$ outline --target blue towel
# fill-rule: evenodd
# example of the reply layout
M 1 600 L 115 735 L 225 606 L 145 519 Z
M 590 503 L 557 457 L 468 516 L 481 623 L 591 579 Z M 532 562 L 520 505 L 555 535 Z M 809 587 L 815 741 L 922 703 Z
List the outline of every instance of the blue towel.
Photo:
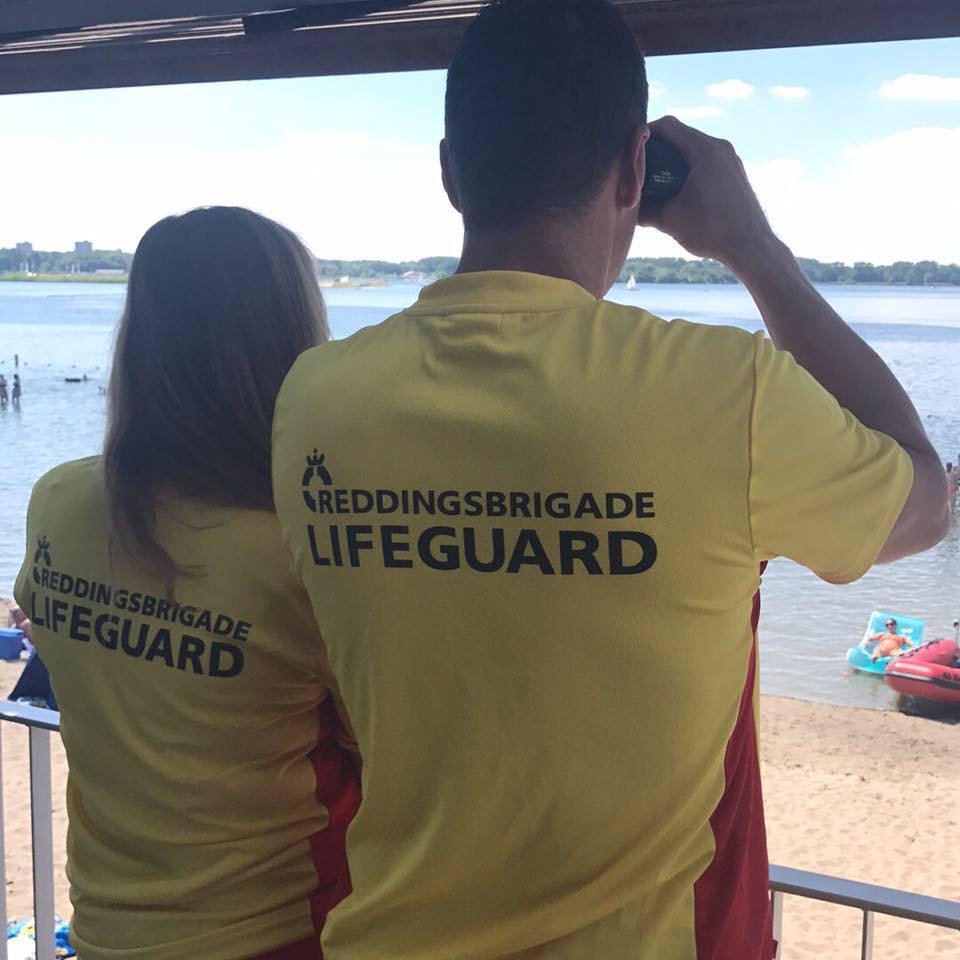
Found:
M 52 688 L 48 671 L 45 665 L 34 650 L 31 654 L 26 665 L 9 697 L 10 700 L 27 700 L 38 705 L 54 710 L 59 710 Z

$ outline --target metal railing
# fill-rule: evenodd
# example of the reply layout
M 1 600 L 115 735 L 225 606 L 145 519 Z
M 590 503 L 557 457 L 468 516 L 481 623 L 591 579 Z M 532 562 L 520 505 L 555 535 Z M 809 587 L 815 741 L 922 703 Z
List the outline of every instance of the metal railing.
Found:
M 862 912 L 860 960 L 873 960 L 874 919 L 877 914 L 885 915 L 960 931 L 960 903 L 875 885 L 857 882 L 787 867 L 770 865 L 770 885 L 773 911 L 774 937 L 781 944 L 777 960 L 786 960 L 781 938 L 784 900 L 785 895 L 793 895 L 828 903 L 855 908 Z
M 28 728 L 30 769 L 32 858 L 33 862 L 33 894 L 37 960 L 55 960 L 55 916 L 53 850 L 51 755 L 51 732 L 59 731 L 60 716 L 58 712 L 0 699 L 0 720 L 21 724 Z M 7 960 L 6 856 L 3 823 L 3 790 L 0 782 L 0 922 L 0 960 Z M 2 764 L 2 737 L 0 737 L 0 764 Z
M 960 931 L 960 903 L 772 864 L 770 868 L 770 884 L 775 938 L 780 945 L 776 960 L 789 960 L 782 939 L 784 896 L 795 896 L 858 909 L 863 913 L 860 960 L 872 960 L 875 915 L 881 914 Z M 55 960 L 55 922 L 50 734 L 59 731 L 60 713 L 0 699 L 0 728 L 4 720 L 28 727 L 30 766 L 34 912 L 36 928 L 37 960 Z M 6 864 L 3 832 L 0 828 L 0 935 L 0 960 L 7 960 Z M 0 826 L 3 822 L 3 791 L 0 783 Z M 0 736 L 0 763 L 2 759 L 2 740 Z

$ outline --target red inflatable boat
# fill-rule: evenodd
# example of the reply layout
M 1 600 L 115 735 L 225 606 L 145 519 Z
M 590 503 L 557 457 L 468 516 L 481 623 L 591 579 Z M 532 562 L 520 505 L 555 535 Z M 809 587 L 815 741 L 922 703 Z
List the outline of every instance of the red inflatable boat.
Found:
M 888 686 L 899 693 L 925 700 L 960 705 L 960 647 L 953 639 L 939 639 L 923 645 L 914 651 L 895 658 L 888 664 L 884 672 L 884 679 Z

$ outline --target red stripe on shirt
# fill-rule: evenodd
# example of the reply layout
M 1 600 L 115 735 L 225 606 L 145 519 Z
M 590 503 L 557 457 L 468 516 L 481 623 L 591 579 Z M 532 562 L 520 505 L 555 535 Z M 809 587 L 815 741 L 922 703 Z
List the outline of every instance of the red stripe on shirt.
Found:
M 318 936 L 315 935 L 307 939 L 273 950 L 257 955 L 248 960 L 323 960 Z
M 310 837 L 310 849 L 318 883 L 310 898 L 311 917 L 316 931 L 313 936 L 258 955 L 249 960 L 323 960 L 320 937 L 327 915 L 351 890 L 345 843 L 346 829 L 359 808 L 361 798 L 358 767 L 358 759 L 339 746 L 335 739 L 338 723 L 333 701 L 329 698 L 320 708 L 320 719 L 317 744 L 310 756 L 316 779 L 315 797 L 328 811 L 329 818 L 327 826 Z
M 336 743 L 335 736 L 339 721 L 331 697 L 320 708 L 320 728 L 317 746 L 311 754 L 311 761 L 316 775 L 316 799 L 328 810 L 329 820 L 326 828 L 314 834 L 310 839 L 310 850 L 319 883 L 310 898 L 311 915 L 317 934 L 322 930 L 328 913 L 352 891 L 346 854 L 346 830 L 360 806 L 361 796 L 357 758 Z
M 725 790 L 709 822 L 715 838 L 715 857 L 694 886 L 697 960 L 771 960 L 775 955 L 768 888 L 769 874 L 754 704 L 757 651 L 756 635 L 760 612 L 760 590 L 753 597 L 751 616 L 752 646 L 736 723 L 727 745 L 724 764 Z

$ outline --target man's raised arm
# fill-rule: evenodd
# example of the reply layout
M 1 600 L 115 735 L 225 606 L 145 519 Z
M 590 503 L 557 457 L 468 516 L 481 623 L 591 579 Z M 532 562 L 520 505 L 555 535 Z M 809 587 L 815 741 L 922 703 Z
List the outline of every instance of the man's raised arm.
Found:
M 677 199 L 641 219 L 641 223 L 662 229 L 694 255 L 713 258 L 727 266 L 748 289 L 759 309 L 775 346 L 786 351 L 861 423 L 892 438 L 911 459 L 914 479 L 907 500 L 879 555 L 879 562 L 888 562 L 929 548 L 945 537 L 950 520 L 945 472 L 909 397 L 881 358 L 836 314 L 805 277 L 790 250 L 774 235 L 746 176 L 743 166 L 730 143 L 710 137 L 668 116 L 650 127 L 680 150 L 690 166 L 690 176 Z

